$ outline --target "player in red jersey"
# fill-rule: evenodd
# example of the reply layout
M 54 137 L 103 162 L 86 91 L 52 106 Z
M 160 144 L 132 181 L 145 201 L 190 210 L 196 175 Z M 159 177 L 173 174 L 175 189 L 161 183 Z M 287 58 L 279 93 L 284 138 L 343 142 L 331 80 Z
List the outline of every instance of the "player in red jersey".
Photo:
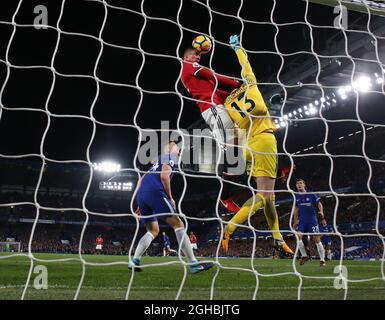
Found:
M 235 144 L 234 129 L 234 124 L 223 105 L 224 101 L 232 90 L 240 86 L 239 82 L 230 78 L 216 74 L 211 70 L 199 64 L 201 56 L 194 48 L 190 47 L 185 50 L 183 57 L 183 66 L 181 80 L 187 90 L 196 101 L 203 118 L 211 129 L 214 136 L 223 148 L 225 143 Z M 221 202 L 228 210 L 235 213 L 240 209 L 232 199 L 223 194 Z
M 103 249 L 103 241 L 104 241 L 101 235 L 99 234 L 97 238 L 96 239 L 96 253 L 99 254 L 100 254 L 102 249 Z
M 194 233 L 191 230 L 189 237 L 189 238 L 191 245 L 194 250 L 198 250 L 197 243 L 197 239 Z
M 232 90 L 240 86 L 239 82 L 230 78 L 216 74 L 211 70 L 200 65 L 200 54 L 193 48 L 189 48 L 185 49 L 183 67 L 181 78 L 183 84 L 194 99 L 198 100 L 197 104 L 203 117 L 211 128 L 216 138 L 218 138 L 221 143 L 226 142 L 225 133 L 221 130 L 234 128 L 233 123 L 227 113 L 223 106 L 224 101 Z M 219 116 L 218 121 L 210 121 L 212 117 L 216 120 L 216 114 Z M 219 120 L 222 120 L 224 127 L 221 127 Z

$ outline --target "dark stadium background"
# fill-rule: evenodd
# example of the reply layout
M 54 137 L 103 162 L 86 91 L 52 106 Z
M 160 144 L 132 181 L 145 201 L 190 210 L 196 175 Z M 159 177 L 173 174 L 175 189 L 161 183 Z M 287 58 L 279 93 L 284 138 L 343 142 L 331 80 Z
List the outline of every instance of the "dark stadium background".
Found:
M 155 94 L 144 93 L 143 101 L 138 118 L 138 125 L 144 128 L 160 128 L 160 120 L 171 120 L 171 128 L 176 128 L 176 120 L 181 108 L 180 99 L 174 94 L 158 95 L 156 91 L 174 91 L 174 85 L 179 76 L 180 64 L 176 59 L 153 57 L 151 53 L 175 55 L 179 39 L 179 27 L 169 22 L 152 20 L 150 16 L 168 18 L 175 22 L 179 1 L 168 2 L 167 6 L 158 1 L 145 0 L 144 13 L 149 16 L 141 41 L 141 47 L 146 53 L 144 67 L 139 78 L 140 87 Z M 7 136 L 1 142 L 1 150 L 7 154 L 38 153 L 42 134 L 46 124 L 46 116 L 41 113 L 4 111 L 1 128 L 1 136 Z M 38 69 L 29 70 L 12 68 L 11 76 L 3 97 L 3 104 L 7 107 L 44 109 L 45 104 L 52 81 L 51 71 Z M 55 159 L 85 159 L 85 149 L 91 133 L 91 122 L 84 120 L 53 118 L 44 148 L 46 155 Z M 56 42 L 57 32 L 53 30 L 36 30 L 32 27 L 19 27 L 17 31 L 10 52 L 10 63 L 17 65 L 38 65 L 49 66 Z M 52 113 L 85 115 L 89 116 L 90 108 L 96 93 L 95 81 L 88 78 L 68 78 L 59 76 L 48 108 Z M 60 73 L 69 74 L 92 75 L 100 45 L 98 41 L 84 37 L 62 34 L 54 69 Z M 110 123 L 133 124 L 133 117 L 139 102 L 139 90 L 101 84 L 99 98 L 94 109 L 94 116 L 97 120 Z M 136 146 L 134 129 L 106 128 L 98 125 L 95 142 L 92 147 L 91 159 L 96 161 L 107 154 L 127 167 L 132 167 L 132 160 Z M 103 80 L 134 85 L 136 76 L 142 60 L 141 54 L 134 50 L 123 50 L 105 46 L 97 72 L 98 77 Z M 104 14 L 103 4 L 91 1 L 70 1 L 65 1 L 64 14 L 60 26 L 63 31 L 83 33 L 98 36 Z M 110 9 L 102 37 L 106 42 L 138 48 L 139 33 L 145 20 L 136 14 Z M 302 25 L 280 27 L 278 42 L 280 52 L 287 53 L 304 50 L 310 51 L 310 28 Z M 275 29 L 271 26 L 246 24 L 243 36 L 243 45 L 250 50 L 265 50 L 275 51 L 274 42 Z M 209 33 L 209 16 L 204 7 L 190 1 L 185 1 L 179 19 L 183 26 L 203 32 Z M 49 25 L 56 27 L 61 1 L 24 1 L 15 22 L 22 24 L 31 24 L 36 16 L 32 9 L 38 4 L 46 4 L 49 14 Z M 220 44 L 216 44 L 212 65 L 214 69 L 223 74 L 239 75 L 239 66 L 231 49 Z M 277 23 L 303 21 L 305 6 L 303 1 L 277 1 L 274 18 Z M 260 82 L 277 73 L 281 62 L 279 57 L 269 54 L 251 55 L 252 65 Z M 241 31 L 241 24 L 237 19 L 225 17 L 215 14 L 211 27 L 213 36 L 220 41 L 227 43 L 228 37 Z M 319 121 L 308 121 L 313 130 L 311 135 L 298 134 L 302 139 L 295 139 L 296 132 L 290 132 L 289 148 L 296 151 L 315 142 L 316 138 L 323 140 L 324 131 Z M 257 5 L 252 1 L 244 1 L 244 7 L 249 9 L 241 12 L 244 18 L 256 21 L 267 21 L 274 1 L 264 0 Z M 309 22 L 321 25 L 332 25 L 335 16 L 329 7 L 310 5 L 308 14 Z M 380 121 L 383 114 L 369 100 L 375 98 L 371 96 L 363 100 L 359 110 L 364 120 Z M 184 107 L 180 127 L 185 129 L 201 117 L 193 102 L 184 99 Z M 240 1 L 210 1 L 212 8 L 225 13 L 236 14 Z M 10 21 L 18 1 L 2 1 L 1 21 Z M 1 58 L 5 61 L 5 52 L 13 26 L 1 24 Z M 315 51 L 323 49 L 322 39 L 329 37 L 332 31 L 314 28 Z M 336 108 L 330 117 L 356 119 L 354 108 Z M 109 1 L 111 5 L 124 6 L 140 12 L 140 1 Z M 181 49 L 190 44 L 194 33 L 184 31 Z M 331 134 L 337 136 L 342 127 L 351 127 L 348 123 L 331 129 Z M 4 81 L 6 66 L 2 62 L 0 71 L 1 81 Z M 204 56 L 201 63 L 208 66 L 210 57 Z M 183 87 L 179 85 L 180 92 L 187 95 Z M 305 123 L 303 130 L 309 132 Z
M 140 13 L 142 9 L 145 16 L 110 8 L 102 37 L 107 43 L 142 49 L 146 59 L 138 80 L 139 87 L 152 93 L 144 92 L 136 123 L 142 128 L 159 129 L 161 120 L 170 120 L 170 129 L 177 129 L 178 114 L 182 112 L 179 128 L 187 128 L 200 119 L 200 114 L 192 101 L 184 97 L 183 104 L 175 93 L 158 94 L 163 91 L 175 92 L 181 65 L 177 59 L 157 57 L 150 54 L 175 55 L 180 37 L 180 29 L 171 22 L 155 20 L 150 17 L 166 18 L 176 22 L 179 1 L 145 0 L 141 9 L 141 1 L 127 1 L 107 0 L 109 4 L 128 8 Z M 288 129 L 286 151 L 293 153 L 324 142 L 325 134 L 331 146 L 337 144 L 339 138 L 362 129 L 360 124 L 350 120 L 357 120 L 354 97 L 323 113 L 328 120 L 345 119 L 341 122 L 329 122 L 327 136 L 324 122 L 315 118 L 299 122 Z M 47 124 L 47 115 L 41 112 L 2 110 L 0 122 L 0 154 L 8 155 L 39 154 L 42 136 Z M 86 149 L 92 135 L 92 122 L 85 119 L 52 117 L 43 150 L 46 157 L 58 160 L 86 160 Z M 52 72 L 47 69 L 11 68 L 10 77 L 4 90 L 1 103 L 8 108 L 28 108 L 44 110 L 53 79 Z M 125 168 L 132 168 L 138 141 L 138 131 L 132 128 L 97 125 L 95 137 L 90 150 L 91 163 L 110 159 L 117 161 Z M 20 66 L 40 65 L 49 67 L 58 35 L 54 29 L 38 30 L 31 27 L 18 27 L 9 52 L 9 63 Z M 79 78 L 56 75 L 56 82 L 48 107 L 50 113 L 90 116 L 90 108 L 96 95 L 96 82 L 91 77 Z M 134 116 L 140 102 L 140 93 L 137 89 L 100 83 L 100 90 L 93 112 L 94 119 L 105 123 L 134 124 Z M 82 36 L 62 34 L 54 66 L 58 73 L 92 76 L 100 45 L 99 41 Z M 226 43 L 230 35 L 240 33 L 242 25 L 238 19 L 214 14 L 212 24 L 207 10 L 196 2 L 184 0 L 179 21 L 184 27 L 211 34 L 221 42 Z M 99 79 L 111 82 L 134 85 L 142 60 L 142 54 L 136 50 L 126 50 L 105 46 L 96 72 Z M 104 5 L 95 1 L 66 0 L 60 30 L 98 36 L 104 16 Z M 39 201 L 43 206 L 48 187 L 84 192 L 89 176 L 89 168 L 84 164 L 57 164 L 47 161 L 43 177 Z M 37 157 L 14 159 L 0 157 L 0 185 L 36 186 L 42 160 Z M 335 159 L 336 170 L 333 174 L 333 183 L 341 187 L 351 183 L 351 179 L 359 177 L 358 186 L 365 193 L 369 167 L 364 160 L 348 157 Z M 306 24 L 280 26 L 277 41 L 279 50 L 283 53 L 311 51 L 310 29 Z M 314 191 L 329 191 L 330 160 L 327 156 L 299 157 L 295 176 L 311 179 L 315 171 L 323 183 L 310 185 Z M 104 200 L 96 199 L 97 183 L 105 177 L 95 175 L 87 206 L 91 210 L 99 212 L 129 212 L 129 197 L 125 194 L 106 191 Z M 271 25 L 256 25 L 247 23 L 243 32 L 243 46 L 249 50 L 276 51 L 274 43 L 275 27 Z M 210 60 L 217 73 L 240 76 L 239 66 L 233 51 L 220 43 L 215 43 L 215 50 L 201 60 L 202 64 L 208 66 Z M 369 123 L 385 125 L 384 95 L 368 93 L 360 96 L 358 111 L 362 120 Z M 203 182 L 208 191 L 219 192 L 219 182 L 190 177 L 186 195 L 192 197 L 188 209 L 199 211 L 201 216 L 214 209 L 215 202 L 207 202 L 207 208 L 201 208 L 206 195 L 201 195 Z M 49 25 L 55 27 L 59 16 L 61 1 L 52 0 L 24 1 L 16 18 L 17 24 L 32 24 L 35 16 L 32 9 L 37 5 L 47 5 Z M 281 58 L 275 54 L 249 54 L 251 63 L 258 79 L 262 84 L 273 77 L 278 84 L 276 76 L 281 64 Z M 305 20 L 305 2 L 280 0 L 276 2 L 273 19 L 278 24 Z M 240 14 L 244 19 L 269 22 L 273 1 L 268 0 L 260 1 L 246 0 Z M 310 4 L 307 17 L 311 24 L 332 26 L 335 17 L 332 8 Z M 374 128 L 368 135 L 364 147 L 370 157 L 376 157 L 385 153 L 383 128 Z M 314 51 L 318 53 L 325 49 L 325 40 L 338 31 L 313 27 Z M 210 1 L 210 6 L 217 11 L 236 16 L 241 1 L 217 1 Z M 13 30 L 12 25 L 0 23 L 0 60 L 5 60 L 7 46 Z M 19 1 L 1 0 L 0 21 L 10 21 Z M 347 143 L 347 152 L 362 155 L 362 135 L 355 135 Z M 24 193 L 21 198 L 2 193 L 1 202 L 33 201 L 33 193 Z M 183 30 L 179 55 L 198 33 Z M 283 71 L 294 58 L 300 64 L 307 54 L 284 58 Z M 0 61 L 0 86 L 4 83 L 8 66 Z M 66 207 L 59 197 L 47 202 L 47 206 Z M 279 130 L 277 134 L 281 153 L 285 130 Z M 180 194 L 183 182 L 176 177 L 175 193 Z M 289 165 L 288 156 L 280 156 L 281 167 Z M 82 208 L 81 197 L 74 198 L 75 207 Z M 266 91 L 278 85 L 261 85 L 262 91 Z M 188 97 L 182 85 L 178 83 L 179 92 Z M 146 24 L 140 42 L 138 37 L 145 20 Z M 354 20 L 359 13 L 350 12 L 348 17 Z M 72 212 L 74 216 L 85 218 L 81 212 Z M 312 77 L 314 91 L 321 94 Z M 336 147 L 329 149 L 330 153 L 342 151 Z M 120 210 L 111 209 L 118 200 Z M 46 212 L 47 216 L 64 217 Z M 309 97 L 307 104 L 318 97 Z M 291 111 L 284 107 L 282 114 Z M 364 23 L 361 30 L 367 30 Z M 106 210 L 105 203 L 111 204 Z M 334 210 L 329 210 L 330 218 Z

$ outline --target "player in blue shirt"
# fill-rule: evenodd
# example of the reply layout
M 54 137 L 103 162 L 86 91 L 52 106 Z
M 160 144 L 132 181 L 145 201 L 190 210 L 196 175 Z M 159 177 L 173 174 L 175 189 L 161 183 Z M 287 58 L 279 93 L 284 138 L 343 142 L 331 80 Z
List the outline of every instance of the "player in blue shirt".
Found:
M 298 232 L 299 244 L 299 248 L 301 255 L 300 265 L 302 265 L 309 260 L 304 244 L 302 240 L 303 233 L 316 233 L 310 237 L 316 244 L 320 259 L 320 266 L 325 266 L 325 250 L 321 241 L 321 236 L 315 234 L 320 233 L 318 225 L 317 212 L 324 220 L 323 207 L 319 197 L 313 193 L 309 193 L 305 190 L 306 186 L 304 179 L 298 179 L 296 182 L 296 187 L 298 192 L 295 197 L 296 205 L 295 203 L 294 218 L 294 227 Z
M 331 239 L 330 235 L 326 234 L 324 236 L 323 234 L 321 240 L 325 248 L 326 252 L 326 256 L 327 260 L 331 260 L 332 259 L 331 246 Z M 321 233 L 333 233 L 334 231 L 333 227 L 328 225 L 326 219 L 322 219 L 320 224 L 319 227 Z
M 175 142 L 169 142 L 164 146 L 162 155 L 157 160 L 152 167 L 141 179 L 138 184 L 137 191 L 138 214 L 140 218 L 146 224 L 147 233 L 142 236 L 136 248 L 133 259 L 129 263 L 128 268 L 134 271 L 143 271 L 139 266 L 141 258 L 159 232 L 159 226 L 157 217 L 165 220 L 174 230 L 178 243 L 190 266 L 190 272 L 197 273 L 211 268 L 214 264 L 205 264 L 199 263 L 195 257 L 183 223 L 176 212 L 176 207 L 171 190 L 171 180 L 178 163 L 179 148 Z
M 170 252 L 175 253 L 176 253 L 176 250 L 171 249 L 171 244 L 170 240 L 168 236 L 165 232 L 162 233 L 163 237 L 163 254 L 164 256 L 169 255 Z

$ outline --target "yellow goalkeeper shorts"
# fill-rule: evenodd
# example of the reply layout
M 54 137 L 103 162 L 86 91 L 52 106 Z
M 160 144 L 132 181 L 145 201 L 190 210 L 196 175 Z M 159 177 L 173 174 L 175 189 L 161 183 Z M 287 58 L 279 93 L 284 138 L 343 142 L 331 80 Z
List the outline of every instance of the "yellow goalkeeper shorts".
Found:
M 247 169 L 248 174 L 254 177 L 259 177 L 264 176 L 274 178 L 276 178 L 277 174 L 277 142 L 274 134 L 269 132 L 263 132 L 249 138 L 248 143 L 248 147 L 252 150 L 247 150 L 245 147 L 244 153 Z

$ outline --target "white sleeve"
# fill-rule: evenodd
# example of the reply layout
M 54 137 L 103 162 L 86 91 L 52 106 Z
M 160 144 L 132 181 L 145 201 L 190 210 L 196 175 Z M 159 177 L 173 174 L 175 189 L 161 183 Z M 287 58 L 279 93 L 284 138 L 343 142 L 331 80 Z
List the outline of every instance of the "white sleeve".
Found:
M 198 74 L 198 73 L 204 68 L 197 63 L 193 63 L 192 66 L 196 68 L 197 68 L 195 72 L 193 74 L 196 78 Z

